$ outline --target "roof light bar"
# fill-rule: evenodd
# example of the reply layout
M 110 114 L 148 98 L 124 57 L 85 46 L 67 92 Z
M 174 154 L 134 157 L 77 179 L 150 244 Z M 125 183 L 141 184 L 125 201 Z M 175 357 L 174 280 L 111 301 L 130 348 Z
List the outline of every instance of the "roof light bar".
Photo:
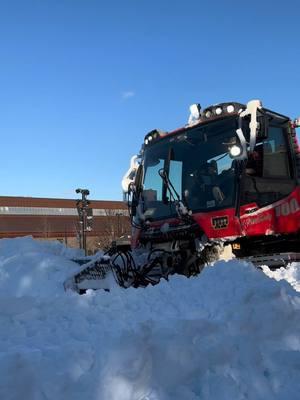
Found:
M 202 120 L 206 120 L 211 118 L 222 117 L 223 117 L 229 114 L 239 113 L 246 109 L 246 106 L 242 104 L 233 102 L 228 102 L 230 103 L 223 103 L 217 104 L 213 106 L 208 107 L 202 112 L 201 116 Z
M 147 145 L 148 145 L 158 139 L 165 135 L 166 133 L 162 131 L 155 129 L 154 129 L 145 136 L 144 140 L 144 144 Z

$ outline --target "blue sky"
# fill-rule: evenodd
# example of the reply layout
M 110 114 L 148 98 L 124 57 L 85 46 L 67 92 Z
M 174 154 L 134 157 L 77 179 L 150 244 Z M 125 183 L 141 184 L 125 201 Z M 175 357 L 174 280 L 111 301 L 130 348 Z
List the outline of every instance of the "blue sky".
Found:
M 277 2 L 266 0 L 246 2 L 236 1 L 210 1 L 118 0 L 111 2 L 92 0 L 1 0 L 0 5 L 0 127 L 1 142 L 0 195 L 11 195 L 73 198 L 77 187 L 88 187 L 94 199 L 121 199 L 121 179 L 129 164 L 129 158 L 139 150 L 145 134 L 154 128 L 170 130 L 187 123 L 189 104 L 199 102 L 204 106 L 230 100 L 245 102 L 253 98 L 260 98 L 265 106 L 293 117 L 300 115 L 299 91 L 300 87 L 300 34 L 299 27 L 300 3 L 296 1 Z

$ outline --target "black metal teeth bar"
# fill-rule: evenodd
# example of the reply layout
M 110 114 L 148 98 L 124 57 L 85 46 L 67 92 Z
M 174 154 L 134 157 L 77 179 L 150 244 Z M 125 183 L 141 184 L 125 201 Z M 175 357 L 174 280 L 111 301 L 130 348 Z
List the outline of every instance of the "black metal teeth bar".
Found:
M 79 283 L 85 280 L 100 280 L 105 278 L 108 272 L 112 271 L 111 270 L 110 259 L 106 260 L 97 261 L 92 265 L 83 270 L 75 276 L 75 283 Z
M 247 261 L 252 262 L 255 266 L 260 267 L 264 265 L 267 265 L 272 271 L 272 269 L 276 269 L 282 267 L 287 267 L 287 265 L 293 262 L 299 262 L 300 260 L 300 253 L 294 253 L 290 252 L 292 253 L 280 253 L 269 255 L 271 254 L 261 255 L 252 256 L 241 258 Z

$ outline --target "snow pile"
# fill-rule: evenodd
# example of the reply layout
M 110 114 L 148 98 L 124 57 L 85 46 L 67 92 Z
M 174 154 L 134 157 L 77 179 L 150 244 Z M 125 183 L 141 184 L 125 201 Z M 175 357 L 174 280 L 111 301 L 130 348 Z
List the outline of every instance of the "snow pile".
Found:
M 285 280 L 291 284 L 294 288 L 296 290 L 300 293 L 300 263 L 297 263 L 293 262 L 286 268 L 281 268 L 274 271 L 271 270 L 266 266 L 263 267 L 263 271 L 270 277 L 276 279 L 277 281 L 284 280 Z
M 78 265 L 67 259 L 81 255 L 81 250 L 75 249 L 68 249 L 63 245 L 56 241 L 43 241 L 33 240 L 32 237 L 23 237 L 25 238 L 7 239 L 0 240 L 0 297 L 11 296 L 18 298 L 28 295 L 41 297 L 58 295 L 64 291 L 62 283 L 74 270 L 78 269 Z
M 203 400 L 252 399 L 272 400 L 299 399 L 300 386 L 300 295 L 285 281 L 275 281 L 248 264 L 236 261 L 220 262 L 204 270 L 201 276 L 192 279 L 176 276 L 155 286 L 144 289 L 129 289 L 113 288 L 110 293 L 90 291 L 82 296 L 72 292 L 64 292 L 59 280 L 73 265 L 53 248 L 27 240 L 5 241 L 0 243 L 0 395 L 0 399 L 111 400 Z M 19 288 L 21 274 L 32 281 L 32 291 Z M 22 255 L 27 257 L 22 265 Z M 38 290 L 37 283 L 43 287 Z

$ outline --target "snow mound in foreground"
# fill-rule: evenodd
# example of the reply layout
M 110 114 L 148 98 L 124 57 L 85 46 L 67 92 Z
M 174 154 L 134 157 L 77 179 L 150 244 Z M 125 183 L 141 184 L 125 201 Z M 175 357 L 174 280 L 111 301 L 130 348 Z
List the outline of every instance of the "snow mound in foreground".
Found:
M 0 297 L 11 296 L 18 298 L 25 296 L 45 297 L 46 296 L 55 296 L 64 292 L 63 283 L 70 274 L 78 268 L 77 264 L 67 259 L 68 258 L 76 257 L 82 252 L 77 249 L 68 249 L 63 245 L 57 241 L 45 241 L 33 240 L 31 236 L 13 239 L 4 239 L 0 240 Z
M 298 399 L 300 388 L 300 296 L 285 280 L 277 282 L 247 263 L 237 261 L 219 262 L 213 267 L 206 268 L 200 276 L 192 279 L 176 276 L 155 286 L 144 289 L 129 289 L 113 288 L 110 293 L 90 291 L 84 296 L 60 290 L 57 279 L 64 275 L 63 269 L 70 269 L 70 261 L 42 247 L 33 241 L 30 245 L 33 256 L 20 265 L 26 245 L 21 240 L 0 242 L 0 309 L 0 399 L 138 400 L 203 400 L 252 399 L 273 400 Z M 21 292 L 16 289 L 19 278 L 11 275 L 26 274 L 33 282 L 36 278 L 44 289 Z M 46 273 L 35 278 L 43 262 L 50 266 Z

